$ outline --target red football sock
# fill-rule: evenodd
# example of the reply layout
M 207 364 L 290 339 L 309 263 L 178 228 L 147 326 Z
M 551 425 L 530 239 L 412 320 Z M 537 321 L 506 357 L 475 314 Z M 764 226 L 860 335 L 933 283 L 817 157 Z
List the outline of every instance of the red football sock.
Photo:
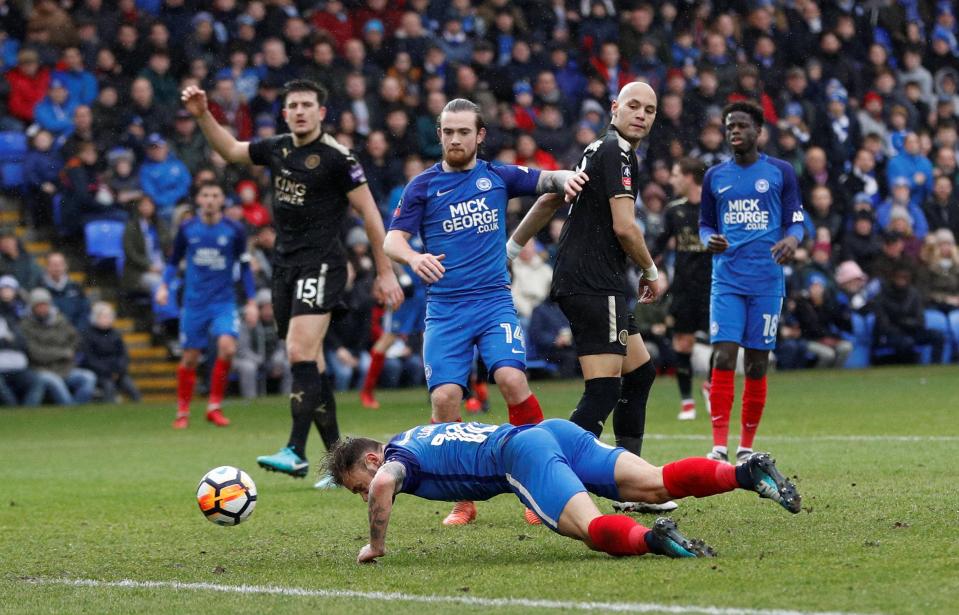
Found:
M 377 384 L 385 362 L 385 354 L 374 350 L 371 353 L 371 362 L 363 386 L 363 392 L 372 393 L 375 389 Z
M 746 378 L 742 400 L 742 414 L 741 418 L 742 428 L 740 447 L 751 449 L 765 406 L 767 394 L 767 379 L 764 377 L 757 379 Z
M 211 373 L 208 411 L 220 408 L 223 400 L 228 381 L 231 364 L 231 361 L 218 358 L 215 362 Z
M 736 467 L 727 463 L 704 458 L 688 458 L 667 464 L 663 468 L 663 483 L 671 498 L 676 499 L 692 496 L 699 497 L 704 497 L 735 490 L 739 485 L 736 478 Z
M 590 540 L 597 549 L 616 556 L 640 555 L 649 552 L 645 540 L 645 534 L 650 530 L 638 523 L 632 518 L 625 515 L 602 515 L 592 520 L 587 528 Z
M 734 399 L 734 371 L 714 369 L 712 374 L 711 387 L 709 395 L 713 437 L 714 445 L 726 447 L 728 442 L 729 422 Z
M 189 415 L 190 411 L 190 403 L 192 398 L 196 377 L 196 372 L 195 368 L 190 368 L 180 365 L 177 369 L 177 416 Z
M 514 425 L 537 424 L 541 422 L 544 418 L 542 410 L 535 395 L 531 393 L 529 397 L 521 403 L 508 406 L 509 420 L 510 424 Z

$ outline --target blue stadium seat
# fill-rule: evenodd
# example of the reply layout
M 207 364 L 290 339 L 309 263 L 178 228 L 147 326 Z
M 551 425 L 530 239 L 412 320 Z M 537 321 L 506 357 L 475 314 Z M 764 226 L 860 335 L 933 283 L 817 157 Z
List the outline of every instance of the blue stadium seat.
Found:
M 84 234 L 86 242 L 86 253 L 94 265 L 100 265 L 104 262 L 110 260 L 114 262 L 116 270 L 118 276 L 122 274 L 125 256 L 122 241 L 125 223 L 112 220 L 96 220 L 87 223 L 84 228 Z
M 25 134 L 21 132 L 0 132 L 0 163 L 22 163 L 27 151 L 27 140 Z
M 949 322 L 945 314 L 939 310 L 925 310 L 925 318 L 926 328 L 930 330 L 940 331 L 944 335 L 945 341 L 943 350 L 942 363 L 950 363 L 952 355 L 952 347 L 953 341 L 950 332 Z
M 870 355 L 872 348 L 872 327 L 867 318 L 857 313 L 852 313 L 852 320 L 853 330 L 851 335 L 848 339 L 853 343 L 853 350 L 848 357 L 844 367 L 851 369 L 860 369 L 869 367 L 870 363 Z
M 18 191 L 24 187 L 24 167 L 22 162 L 2 162 L 0 165 L 0 188 L 6 191 Z

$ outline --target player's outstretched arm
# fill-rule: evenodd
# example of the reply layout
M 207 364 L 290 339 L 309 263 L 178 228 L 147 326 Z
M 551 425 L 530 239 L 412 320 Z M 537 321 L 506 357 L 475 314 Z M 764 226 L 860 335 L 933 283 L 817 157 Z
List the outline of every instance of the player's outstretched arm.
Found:
M 394 461 L 383 464 L 378 470 L 369 486 L 368 497 L 368 505 L 370 528 L 370 542 L 362 548 L 357 558 L 357 563 L 374 563 L 376 558 L 386 555 L 386 535 L 393 504 L 394 497 L 401 487 L 405 476 L 405 467 L 400 463 Z
M 557 211 L 564 203 L 563 194 L 547 193 L 539 197 L 514 231 L 507 243 L 507 257 L 512 261 L 519 253 L 523 246 L 551 220 Z
M 552 193 L 563 193 L 565 190 L 566 182 L 577 173 L 573 171 L 561 170 L 555 171 L 542 171 L 537 181 L 536 190 L 537 194 Z
M 385 231 L 382 219 L 368 184 L 363 184 L 349 192 L 347 196 L 353 210 L 362 218 L 366 234 L 369 240 L 377 274 L 373 289 L 374 297 L 381 303 L 395 308 L 402 304 L 405 298 L 393 268 L 393 264 L 384 250 Z
M 640 281 L 640 303 L 652 303 L 661 293 L 661 281 L 655 264 L 646 244 L 642 230 L 635 221 L 634 212 L 635 205 L 633 199 L 621 196 L 609 198 L 613 222 L 613 231 L 624 250 L 631 259 L 638 264 L 643 271 L 643 275 Z
M 440 261 L 445 260 L 445 254 L 436 255 L 418 252 L 410 247 L 409 240 L 411 236 L 409 232 L 393 229 L 388 232 L 383 243 L 384 252 L 396 262 L 409 265 L 418 276 L 425 282 L 431 284 L 440 280 L 445 272 L 445 268 Z
M 191 85 L 184 89 L 181 95 L 181 100 L 188 111 L 193 115 L 206 139 L 217 153 L 229 162 L 248 165 L 252 163 L 249 152 L 249 143 L 238 141 L 233 135 L 217 122 L 208 109 L 206 93 L 202 89 Z

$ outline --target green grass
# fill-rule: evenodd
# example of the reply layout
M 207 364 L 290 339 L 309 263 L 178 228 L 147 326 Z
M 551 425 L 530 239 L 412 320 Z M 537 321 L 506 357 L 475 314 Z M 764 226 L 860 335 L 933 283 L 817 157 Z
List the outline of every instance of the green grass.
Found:
M 478 523 L 465 528 L 442 528 L 439 522 L 450 506 L 401 495 L 395 508 L 388 541 L 389 555 L 373 568 L 352 563 L 367 534 L 365 506 L 348 492 L 314 492 L 311 483 L 261 471 L 253 460 L 285 443 L 289 423 L 286 400 L 270 399 L 251 404 L 231 400 L 227 410 L 235 425 L 221 431 L 198 420 L 184 433 L 170 430 L 171 409 L 160 405 L 26 410 L 0 409 L 0 611 L 32 613 L 331 612 L 373 613 L 480 612 L 529 612 L 524 606 L 498 608 L 311 596 L 239 595 L 202 591 L 37 585 L 27 579 L 78 579 L 200 582 L 434 595 L 778 609 L 913 613 L 959 612 L 959 493 L 955 468 L 959 455 L 959 372 L 949 367 L 776 374 L 770 378 L 770 400 L 756 447 L 773 451 L 782 469 L 797 477 L 806 510 L 795 517 L 745 491 L 701 500 L 683 500 L 674 516 L 687 534 L 705 539 L 720 552 L 715 560 L 672 560 L 656 557 L 614 559 L 522 521 L 522 506 L 510 495 L 480 505 Z M 226 463 L 246 469 L 258 484 L 260 499 L 252 519 L 237 528 L 220 528 L 206 521 L 195 505 L 194 488 L 206 470 Z M 674 420 L 678 405 L 674 380 L 663 378 L 655 385 L 650 405 L 646 458 L 657 463 L 707 452 L 708 418 L 684 424 Z M 383 392 L 384 410 L 362 411 L 353 393 L 338 396 L 343 432 L 383 438 L 423 421 L 427 415 L 424 391 Z M 567 416 L 580 394 L 581 382 L 533 384 L 548 416 Z M 903 436 L 933 436 L 925 440 L 830 440 L 828 436 Z M 495 398 L 493 411 L 480 420 L 505 422 L 503 402 Z M 312 459 L 320 460 L 323 447 L 314 433 L 310 441 Z

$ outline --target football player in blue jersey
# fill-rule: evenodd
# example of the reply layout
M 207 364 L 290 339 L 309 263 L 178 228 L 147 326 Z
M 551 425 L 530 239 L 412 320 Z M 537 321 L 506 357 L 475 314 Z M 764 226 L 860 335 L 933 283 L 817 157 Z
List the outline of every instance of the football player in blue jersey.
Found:
M 653 553 L 674 557 L 701 557 L 715 554 L 704 543 L 684 537 L 669 518 L 659 518 L 650 530 L 626 515 L 601 515 L 589 493 L 616 500 L 663 502 L 691 496 L 705 497 L 738 489 L 750 490 L 774 501 L 793 514 L 801 511 L 801 496 L 767 453 L 755 453 L 738 466 L 703 458 L 686 458 L 658 468 L 620 447 L 609 446 L 569 420 L 549 419 L 536 425 L 500 426 L 477 423 L 445 423 L 416 426 L 384 444 L 368 438 L 347 439 L 332 447 L 325 464 L 334 480 L 369 503 L 370 542 L 358 554 L 358 563 L 371 562 L 386 554 L 386 534 L 396 494 L 406 493 L 430 500 L 485 500 L 499 494 L 513 493 L 552 530 L 562 535 L 581 540 L 592 549 L 619 556 Z
M 431 397 L 433 422 L 460 421 L 459 408 L 468 384 L 475 346 L 508 404 L 510 423 L 518 425 L 542 421 L 542 409 L 529 387 L 525 373 L 525 342 L 510 292 L 506 255 L 506 205 L 510 198 L 562 191 L 570 171 L 541 171 L 520 166 L 494 164 L 477 158 L 477 151 L 487 135 L 479 106 L 465 99 L 454 99 L 443 108 L 437 128 L 443 151 L 443 160 L 410 180 L 397 207 L 384 246 L 389 257 L 407 266 L 428 285 L 423 367 Z M 443 522 L 449 525 L 463 525 L 476 518 L 473 502 L 460 502 Z M 410 239 L 418 233 L 424 245 L 423 252 L 411 248 Z
M 195 198 L 199 216 L 183 224 L 178 231 L 173 250 L 163 274 L 163 281 L 156 291 L 156 302 L 164 306 L 170 298 L 168 288 L 178 274 L 181 261 L 186 260 L 183 306 L 180 318 L 180 336 L 183 353 L 177 372 L 177 413 L 173 426 L 175 430 L 188 427 L 191 400 L 196 377 L 196 368 L 203 351 L 209 347 L 211 337 L 216 339 L 217 357 L 212 370 L 206 419 L 218 426 L 228 426 L 230 421 L 223 415 L 221 407 L 239 332 L 239 323 L 234 286 L 234 265 L 239 262 L 242 282 L 247 299 L 244 316 L 248 322 L 256 323 L 255 287 L 246 249 L 246 233 L 240 225 L 223 217 L 222 211 L 225 195 L 221 186 L 213 182 L 200 185 Z
M 740 347 L 744 348 L 745 383 L 742 401 L 742 431 L 736 459 L 741 462 L 752 453 L 753 441 L 765 406 L 767 391 L 766 375 L 770 351 L 775 347 L 785 285 L 782 265 L 790 259 L 804 236 L 804 215 L 796 176 L 790 163 L 759 153 L 757 143 L 763 124 L 763 112 L 759 106 L 747 101 L 729 104 L 723 111 L 727 142 L 734 154 L 733 159 L 710 168 L 704 176 L 700 210 L 699 231 L 701 241 L 714 256 L 711 287 L 710 332 L 714 353 L 710 406 L 714 446 L 708 455 L 712 459 L 729 460 L 727 445 L 730 415 L 734 400 L 734 372 Z

